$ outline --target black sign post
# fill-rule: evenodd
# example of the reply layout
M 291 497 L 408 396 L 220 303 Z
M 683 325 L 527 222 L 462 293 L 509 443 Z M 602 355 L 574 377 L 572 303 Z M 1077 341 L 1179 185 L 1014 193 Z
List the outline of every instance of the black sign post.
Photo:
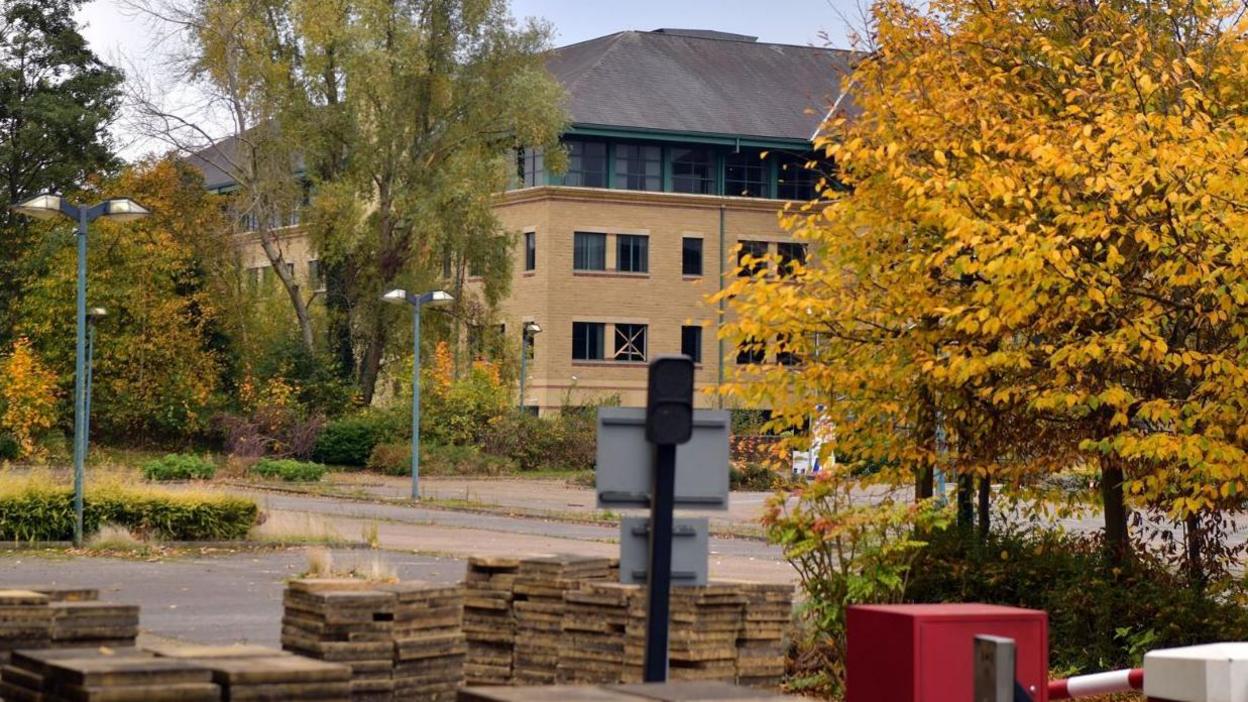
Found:
M 644 668 L 644 682 L 666 682 L 668 670 L 668 654 L 673 525 L 675 484 L 676 446 L 690 441 L 693 428 L 694 363 L 687 356 L 660 356 L 650 363 L 645 431 L 647 441 L 653 445 L 653 485 L 650 522 L 650 561 L 647 578 L 648 594 L 646 650 Z

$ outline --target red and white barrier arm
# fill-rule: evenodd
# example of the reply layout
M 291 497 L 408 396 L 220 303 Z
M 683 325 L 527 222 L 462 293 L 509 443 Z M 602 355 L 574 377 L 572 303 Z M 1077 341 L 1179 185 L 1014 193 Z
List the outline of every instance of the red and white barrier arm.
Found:
M 1068 679 L 1049 681 L 1049 700 L 1071 699 L 1118 692 L 1126 692 L 1143 689 L 1144 673 L 1142 669 L 1130 669 L 1072 677 Z

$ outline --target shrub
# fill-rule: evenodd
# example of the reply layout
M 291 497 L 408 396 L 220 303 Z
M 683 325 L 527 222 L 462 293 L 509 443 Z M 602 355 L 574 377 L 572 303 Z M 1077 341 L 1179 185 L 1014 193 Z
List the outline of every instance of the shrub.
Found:
M 172 492 L 156 488 L 132 488 L 118 485 L 98 484 L 89 487 L 84 498 L 84 530 L 88 535 L 96 533 L 103 524 L 118 525 L 141 537 L 186 541 L 243 539 L 256 522 L 259 512 L 256 503 L 249 499 L 215 493 L 199 493 L 191 491 Z M 73 494 L 71 488 L 51 487 L 45 475 L 23 480 L 0 480 L 0 541 L 65 541 L 73 538 L 74 526 Z
M 907 598 L 919 602 L 972 601 L 1042 609 L 1049 613 L 1052 667 L 1065 673 L 1088 672 L 1138 665 L 1145 650 L 1227 640 L 1241 640 L 1248 632 L 1248 612 L 1240 603 L 1248 593 L 1242 580 L 1229 576 L 1196 588 L 1166 564 L 1174 559 L 1143 544 L 1128 567 L 1116 568 L 1105 559 L 1105 549 L 1099 538 L 1035 528 L 1029 531 L 995 530 L 984 543 L 975 543 L 955 529 L 935 537 L 917 562 Z
M 321 480 L 326 472 L 326 466 L 317 463 L 305 462 L 288 459 L 260 459 L 251 469 L 253 473 L 267 479 L 279 479 L 289 482 L 316 482 Z
M 561 414 L 549 419 L 541 418 L 526 413 L 513 412 L 493 418 L 489 423 L 481 438 L 481 446 L 488 453 L 513 460 L 521 471 L 548 469 L 588 470 L 593 468 L 596 457 L 596 418 L 576 413 Z
M 149 461 L 142 466 L 143 477 L 150 481 L 194 480 L 209 480 L 214 477 L 216 469 L 215 465 L 210 459 L 188 454 L 168 454 L 162 458 Z
M 4 432 L 0 432 L 0 461 L 10 461 L 17 460 L 20 456 L 20 447 L 13 436 Z
M 226 414 L 217 418 L 217 424 L 223 434 L 225 450 L 231 455 L 246 458 L 257 458 L 265 456 L 306 459 L 312 457 L 316 444 L 325 425 L 325 417 L 318 415 L 306 416 L 296 407 L 277 405 L 261 405 L 247 415 Z
M 749 463 L 739 466 L 733 465 L 730 470 L 730 484 L 732 490 L 761 491 L 771 490 L 775 487 L 779 477 L 777 473 L 765 465 L 754 463 Z
M 320 462 L 333 465 L 354 466 L 365 466 L 376 445 L 382 442 L 396 439 L 403 434 L 401 414 L 373 410 L 337 420 L 325 426 L 316 443 L 313 457 Z
M 505 458 L 487 454 L 472 446 L 444 446 L 428 444 L 422 445 L 421 460 L 421 475 L 464 476 L 490 476 L 513 472 L 516 464 Z M 409 476 L 411 469 L 411 458 L 410 443 L 384 443 L 376 446 L 368 462 L 368 468 L 388 475 Z
M 507 412 L 513 399 L 511 387 L 502 382 L 499 367 L 486 361 L 477 361 L 457 378 L 453 377 L 453 362 L 448 346 L 443 342 L 438 345 L 433 362 L 422 377 L 422 437 L 435 444 L 448 445 L 464 445 L 478 443 L 491 420 Z

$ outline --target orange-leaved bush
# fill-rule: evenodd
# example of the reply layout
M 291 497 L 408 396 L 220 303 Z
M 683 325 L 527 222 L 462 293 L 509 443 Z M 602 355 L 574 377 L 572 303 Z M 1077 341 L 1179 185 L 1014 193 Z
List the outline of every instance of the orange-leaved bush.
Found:
M 18 449 L 18 457 L 38 459 L 44 456 L 44 451 L 37 442 L 40 435 L 53 427 L 56 421 L 57 379 L 54 373 L 44 365 L 34 351 L 29 340 L 23 337 L 16 340 L 11 351 L 6 357 L 0 358 L 0 431 L 10 434 Z

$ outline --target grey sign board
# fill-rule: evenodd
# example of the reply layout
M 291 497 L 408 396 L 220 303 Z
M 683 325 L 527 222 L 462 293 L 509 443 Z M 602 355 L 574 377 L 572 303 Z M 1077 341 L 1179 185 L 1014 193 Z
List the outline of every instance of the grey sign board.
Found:
M 649 508 L 653 479 L 652 445 L 645 440 L 645 409 L 609 407 L 599 409 L 598 420 L 596 474 L 597 504 L 599 508 Z M 691 441 L 676 447 L 675 506 L 679 509 L 725 510 L 728 506 L 729 484 L 729 412 L 720 410 L 695 410 Z
M 708 545 L 709 523 L 706 518 L 688 518 L 676 517 L 673 524 L 671 582 L 675 586 L 707 585 L 708 576 Z M 625 584 L 646 584 L 649 565 L 649 520 L 645 516 L 626 517 L 621 520 L 620 547 L 620 581 Z

